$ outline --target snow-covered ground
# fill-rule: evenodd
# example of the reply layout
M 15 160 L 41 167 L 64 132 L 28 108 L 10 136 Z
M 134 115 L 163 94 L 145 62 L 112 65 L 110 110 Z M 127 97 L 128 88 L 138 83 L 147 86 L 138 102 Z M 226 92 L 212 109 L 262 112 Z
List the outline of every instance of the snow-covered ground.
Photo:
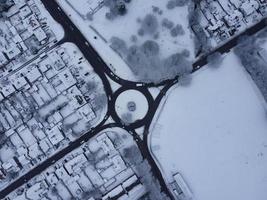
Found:
M 128 90 L 120 94 L 117 99 L 115 105 L 115 109 L 119 117 L 126 123 L 132 123 L 138 120 L 142 120 L 146 115 L 148 111 L 148 103 L 146 97 L 139 91 L 135 90 L 131 89 L 133 90 Z
M 165 102 L 162 102 L 162 110 L 159 110 L 150 131 L 150 146 L 153 153 L 165 175 L 166 179 L 171 183 L 173 173 L 181 173 L 193 193 L 196 200 L 253 200 L 251 199 L 263 200 L 267 200 L 267 128 L 266 105 L 261 95 L 249 76 L 239 62 L 233 53 L 229 53 L 225 58 L 221 66 L 217 69 L 206 67 L 194 74 L 192 86 L 186 87 L 175 86 L 169 93 Z
M 111 43 L 110 41 L 112 37 L 117 37 L 125 41 L 127 47 L 134 45 L 138 46 L 142 44 L 147 40 L 154 40 L 160 45 L 160 58 L 163 59 L 175 53 L 179 53 L 186 49 L 190 53 L 189 57 L 192 61 L 194 57 L 194 46 L 192 36 L 190 31 L 188 28 L 188 10 L 187 6 L 181 7 L 177 7 L 171 10 L 167 10 L 166 1 L 158 0 L 145 0 L 147 1 L 139 0 L 131 1 L 127 6 L 127 13 L 123 16 L 118 16 L 112 20 L 107 19 L 105 14 L 109 12 L 108 7 L 104 6 L 99 8 L 96 3 L 90 0 L 79 0 L 78 2 L 73 0 L 58 0 L 58 2 L 71 19 L 77 26 L 109 66 L 112 71 L 120 77 L 129 80 L 135 81 L 137 79 L 125 61 L 125 57 L 117 53 L 110 47 Z M 152 14 L 157 18 L 158 24 L 158 29 L 155 34 L 145 34 L 142 36 L 138 35 L 142 21 L 148 14 Z M 182 26 L 184 33 L 175 37 L 171 36 L 170 30 L 162 25 L 163 19 L 167 19 L 172 22 L 174 27 L 178 24 Z M 90 12 L 94 13 L 91 21 L 87 18 Z M 84 6 L 81 6 L 82 2 Z

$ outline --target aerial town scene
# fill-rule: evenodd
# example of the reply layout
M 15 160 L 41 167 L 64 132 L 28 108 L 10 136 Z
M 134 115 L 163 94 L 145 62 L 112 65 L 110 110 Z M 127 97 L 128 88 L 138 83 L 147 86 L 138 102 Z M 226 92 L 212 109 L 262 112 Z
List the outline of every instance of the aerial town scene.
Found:
M 6 200 L 267 200 L 267 0 L 0 0 L 0 200 Z

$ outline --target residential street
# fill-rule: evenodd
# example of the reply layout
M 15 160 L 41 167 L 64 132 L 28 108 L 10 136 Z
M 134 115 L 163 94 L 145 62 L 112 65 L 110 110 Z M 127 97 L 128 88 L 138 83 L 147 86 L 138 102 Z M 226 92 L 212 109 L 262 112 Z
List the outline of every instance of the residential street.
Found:
M 148 160 L 152 168 L 153 173 L 159 181 L 164 192 L 168 194 L 171 198 L 171 193 L 170 193 L 159 168 L 150 153 L 147 142 L 149 133 L 148 131 L 153 118 L 163 97 L 164 97 L 166 93 L 172 86 L 178 82 L 177 78 L 165 81 L 159 84 L 135 82 L 125 80 L 115 75 L 79 30 L 72 22 L 64 11 L 59 6 L 55 0 L 41 0 L 49 12 L 56 21 L 61 24 L 65 32 L 65 37 L 58 43 L 71 42 L 76 44 L 85 57 L 90 63 L 103 82 L 108 101 L 108 111 L 103 121 L 95 128 L 94 128 L 82 136 L 77 140 L 71 143 L 64 149 L 54 155 L 11 184 L 0 192 L 0 199 L 2 199 L 11 192 L 25 183 L 35 176 L 39 174 L 47 168 L 81 145 L 89 140 L 101 131 L 107 128 L 116 127 L 121 127 L 130 132 L 137 144 L 143 154 L 144 158 Z M 146 97 L 149 104 L 149 110 L 145 118 L 127 126 L 122 123 L 115 110 L 115 102 L 118 94 L 129 89 L 134 89 L 140 91 Z M 247 30 L 216 49 L 209 54 L 216 52 L 225 53 L 229 51 L 237 45 L 240 38 L 245 35 L 252 35 L 265 27 L 266 27 L 266 19 L 264 19 Z M 206 55 L 199 58 L 193 65 L 193 73 L 207 64 L 207 55 Z M 164 86 L 157 97 L 154 100 L 152 96 L 149 92 L 148 88 L 157 86 Z M 111 88 L 111 86 L 107 77 L 121 86 L 119 90 L 114 93 Z M 143 141 L 135 131 L 136 128 L 142 127 L 142 126 L 146 127 Z M 110 118 L 111 116 L 115 123 L 109 124 L 105 124 L 108 118 Z

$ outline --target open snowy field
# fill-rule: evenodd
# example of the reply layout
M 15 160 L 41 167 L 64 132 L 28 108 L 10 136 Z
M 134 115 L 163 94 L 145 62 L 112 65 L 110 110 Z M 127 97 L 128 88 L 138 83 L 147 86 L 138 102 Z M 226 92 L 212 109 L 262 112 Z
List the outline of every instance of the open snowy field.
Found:
M 78 27 L 82 32 L 115 74 L 122 78 L 135 81 L 139 79 L 133 69 L 129 68 L 129 60 L 127 60 L 131 47 L 139 47 L 146 41 L 151 40 L 155 42 L 159 45 L 159 53 L 156 58 L 162 60 L 176 53 L 183 53 L 186 49 L 186 56 L 189 61 L 194 60 L 194 46 L 192 36 L 192 34 L 188 28 L 188 6 L 176 7 L 173 9 L 167 9 L 167 1 L 157 0 L 145 0 L 145 4 L 143 0 L 136 0 L 126 4 L 127 12 L 123 15 L 118 15 L 111 19 L 106 15 L 110 14 L 110 7 L 106 6 L 101 6 L 96 3 L 100 1 L 84 0 L 75 1 L 71 0 L 64 1 L 62 0 L 58 0 L 58 2 L 66 13 L 67 12 L 71 19 Z M 114 37 L 122 40 L 113 45 L 112 38 Z M 144 25 L 146 18 L 148 21 L 147 25 L 149 30 L 145 29 Z M 154 64 L 158 62 L 158 60 L 153 60 Z M 151 21 L 151 16 L 153 16 Z
M 150 146 L 153 153 L 169 182 L 173 181 L 172 177 L 173 173 L 180 172 L 192 191 L 196 200 L 253 200 L 251 199 L 263 200 L 267 200 L 267 128 L 266 105 L 261 95 L 249 76 L 236 58 L 234 54 L 229 53 L 225 58 L 221 66 L 217 69 L 207 67 L 197 72 L 193 76 L 193 82 L 191 86 L 185 87 L 176 87 L 171 90 L 167 99 L 162 105 L 162 109 L 160 115 L 156 118 L 150 134 Z

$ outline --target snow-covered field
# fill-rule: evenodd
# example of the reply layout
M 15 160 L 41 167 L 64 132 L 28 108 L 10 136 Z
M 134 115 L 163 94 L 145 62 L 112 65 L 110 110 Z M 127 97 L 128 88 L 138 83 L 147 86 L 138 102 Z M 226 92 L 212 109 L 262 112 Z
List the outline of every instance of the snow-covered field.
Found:
M 160 47 L 160 51 L 159 58 L 163 59 L 175 53 L 179 53 L 185 50 L 187 50 L 190 54 L 188 59 L 193 60 L 194 56 L 194 46 L 192 36 L 190 31 L 188 28 L 188 10 L 187 6 L 181 7 L 177 7 L 171 10 L 167 10 L 167 1 L 157 0 L 145 0 L 147 1 L 139 0 L 131 1 L 127 6 L 127 13 L 123 16 L 118 16 L 112 20 L 106 19 L 106 13 L 110 12 L 108 7 L 104 6 L 99 9 L 91 0 L 81 0 L 77 1 L 71 0 L 66 1 L 62 0 L 58 0 L 58 2 L 71 19 L 79 28 L 100 55 L 110 67 L 113 72 L 120 77 L 125 79 L 134 81 L 138 79 L 133 73 L 125 61 L 125 57 L 117 53 L 110 47 L 111 43 L 110 41 L 112 37 L 117 37 L 121 39 L 125 42 L 127 47 L 135 45 L 139 46 L 147 40 L 152 40 L 157 42 Z M 158 29 L 155 33 L 151 34 L 138 35 L 138 31 L 140 30 L 142 21 L 149 13 L 156 17 L 158 25 Z M 183 29 L 184 33 L 177 36 L 172 36 L 170 29 L 162 25 L 164 19 L 167 19 L 173 23 L 173 27 L 179 24 Z M 92 21 L 88 19 L 88 14 L 94 10 L 96 10 L 92 17 Z M 82 9 L 81 2 L 85 5 Z M 86 14 L 85 8 L 87 8 L 88 13 Z
M 173 181 L 172 177 L 173 173 L 180 172 L 192 191 L 196 200 L 267 200 L 267 127 L 266 104 L 258 90 L 233 53 L 229 53 L 225 58 L 221 66 L 217 69 L 206 67 L 194 74 L 192 86 L 186 87 L 175 87 L 170 91 L 167 99 L 162 104 L 162 110 L 155 120 L 151 128 L 150 139 L 150 146 L 153 153 L 165 175 L 168 181 Z

